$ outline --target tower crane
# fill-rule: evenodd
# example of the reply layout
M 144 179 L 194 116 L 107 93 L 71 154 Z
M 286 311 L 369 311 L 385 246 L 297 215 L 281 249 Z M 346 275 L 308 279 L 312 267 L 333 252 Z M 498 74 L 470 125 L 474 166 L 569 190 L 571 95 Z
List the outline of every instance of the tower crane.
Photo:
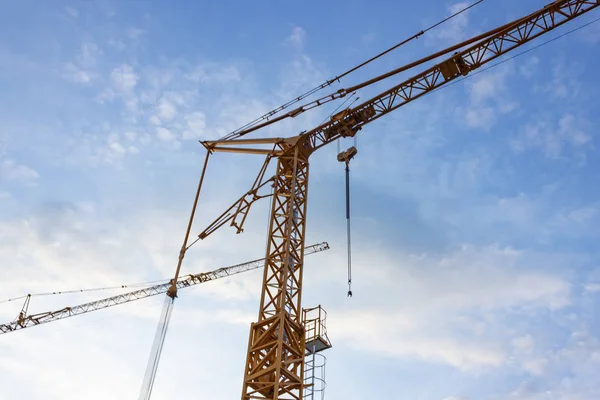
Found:
M 301 308 L 309 168 L 309 157 L 315 151 L 341 138 L 353 137 L 367 124 L 461 77 L 550 31 L 600 6 L 600 0 L 557 0 L 535 12 L 429 56 L 347 89 L 343 89 L 293 110 L 233 133 L 221 139 L 201 142 L 207 151 L 202 177 L 210 155 L 217 152 L 265 155 L 266 159 L 251 189 L 236 202 L 198 237 L 202 240 L 229 221 L 240 232 L 252 204 L 260 198 L 272 196 L 266 254 L 258 320 L 251 324 L 241 400 L 260 399 L 303 399 L 303 371 L 306 341 Z M 249 133 L 286 118 L 293 118 L 306 111 L 342 97 L 359 89 L 442 56 L 448 57 L 443 60 L 355 107 L 347 108 L 335 114 L 326 122 L 308 131 L 286 138 L 243 138 Z M 267 168 L 271 160 L 276 160 L 275 176 L 265 179 Z M 269 184 L 273 189 L 272 195 L 260 195 L 259 190 Z
M 25 303 L 19 316 L 12 322 L 0 325 L 0 335 L 54 321 L 95 311 L 168 292 L 172 285 L 170 281 L 137 290 L 86 303 L 71 307 L 67 307 L 57 310 L 32 314 L 27 314 L 27 309 L 32 295 L 27 295 Z M 175 282 L 178 289 L 185 288 L 206 282 L 227 277 L 263 267 L 264 263 L 264 258 L 226 267 L 220 268 L 212 271 L 186 275 Z M 312 254 L 328 250 L 329 246 L 327 241 L 306 247 L 306 254 Z

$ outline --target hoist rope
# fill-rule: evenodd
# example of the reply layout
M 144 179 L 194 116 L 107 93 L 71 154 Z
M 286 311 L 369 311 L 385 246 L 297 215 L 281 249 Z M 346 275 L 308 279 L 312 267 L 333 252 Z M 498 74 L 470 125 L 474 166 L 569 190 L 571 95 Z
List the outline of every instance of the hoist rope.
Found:
M 143 287 L 150 286 L 161 283 L 166 283 L 169 281 L 164 279 L 163 280 L 149 281 L 147 282 L 130 284 L 115 286 L 93 288 L 70 290 L 57 291 L 29 294 L 0 301 L 2 303 L 10 302 L 23 299 L 27 297 L 32 297 L 54 295 L 70 294 L 88 292 L 107 290 L 123 289 L 128 288 L 139 287 Z
M 479 0 L 474 3 L 465 7 L 440 21 L 387 49 L 382 52 L 335 77 L 326 81 L 321 84 L 276 108 L 251 121 L 221 138 L 220 141 L 230 140 L 246 133 L 246 131 L 257 125 L 263 121 L 267 121 L 272 117 L 290 106 L 335 83 L 340 81 L 344 77 L 385 55 L 409 42 L 418 38 L 427 32 L 445 23 L 470 9 L 484 1 L 485 0 Z
M 346 176 L 346 210 L 347 244 L 348 266 L 348 297 L 352 297 L 352 293 L 351 286 L 352 282 L 351 269 L 351 239 L 350 208 L 350 192 L 349 169 L 349 161 L 346 161 L 346 170 L 345 168 Z
M 165 300 L 150 355 L 147 366 L 139 397 L 139 400 L 148 400 L 150 399 L 158 368 L 160 359 L 169 324 L 170 319 L 173 309 L 174 299 L 166 295 Z

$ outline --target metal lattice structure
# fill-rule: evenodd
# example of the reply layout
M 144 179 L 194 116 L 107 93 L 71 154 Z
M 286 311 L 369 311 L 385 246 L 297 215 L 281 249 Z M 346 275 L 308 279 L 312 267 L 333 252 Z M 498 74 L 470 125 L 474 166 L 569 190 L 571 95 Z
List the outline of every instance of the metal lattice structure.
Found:
M 279 157 L 273 195 L 264 279 L 258 322 L 251 325 L 250 342 L 246 363 L 246 378 L 244 382 L 244 391 L 246 398 L 253 398 L 257 394 L 266 398 L 292 396 L 300 390 L 303 382 L 303 361 L 305 350 L 304 330 L 301 319 L 301 296 L 307 197 L 308 181 L 308 164 L 307 155 L 302 155 L 299 148 L 295 147 L 287 154 Z
M 256 190 L 265 185 L 264 176 L 265 167 L 271 159 L 277 159 L 277 170 L 273 185 L 274 189 L 265 269 L 258 320 L 251 327 L 241 400 L 262 399 L 285 399 L 298 400 L 302 399 L 303 381 L 304 328 L 299 322 L 302 287 L 302 256 L 306 218 L 306 205 L 308 190 L 309 157 L 314 151 L 341 138 L 354 137 L 363 126 L 401 107 L 458 79 L 546 33 L 598 7 L 600 0 L 557 0 L 538 11 L 425 58 L 348 89 L 344 89 L 307 105 L 245 130 L 238 131 L 222 140 L 201 142 L 209 152 L 225 152 L 266 155 L 267 159 L 251 191 L 236 203 L 244 212 L 229 214 L 219 222 L 220 226 L 230 219 L 240 233 L 242 226 L 235 221 L 239 214 L 243 222 L 252 203 L 262 197 L 256 194 Z M 268 138 L 246 139 L 244 135 L 285 118 L 292 118 L 309 109 L 342 97 L 355 90 L 442 56 L 447 58 L 355 107 L 348 108 L 332 116 L 330 120 L 307 132 L 288 138 Z M 202 240 L 208 235 L 200 234 Z
M 167 293 L 172 285 L 171 282 L 167 282 L 138 290 L 71 307 L 66 307 L 59 310 L 33 314 L 31 315 L 21 315 L 14 321 L 10 323 L 0 325 L 0 334 L 7 333 L 26 328 L 94 311 L 165 293 Z M 186 275 L 176 282 L 177 289 L 185 288 L 206 282 L 227 277 L 252 270 L 264 267 L 265 263 L 265 258 L 244 263 L 222 268 L 208 272 Z M 327 250 L 329 246 L 327 242 L 317 244 L 306 247 L 306 254 L 311 254 Z

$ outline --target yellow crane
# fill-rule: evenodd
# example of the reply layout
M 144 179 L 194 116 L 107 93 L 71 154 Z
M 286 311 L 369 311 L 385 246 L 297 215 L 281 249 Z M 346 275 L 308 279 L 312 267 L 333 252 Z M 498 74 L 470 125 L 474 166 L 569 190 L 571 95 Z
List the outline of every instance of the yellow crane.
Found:
M 302 316 L 302 289 L 310 154 L 341 138 L 352 138 L 366 125 L 412 101 L 446 85 L 546 33 L 600 6 L 600 0 L 558 0 L 526 16 L 355 86 L 338 91 L 288 112 L 282 112 L 285 107 L 280 107 L 252 124 L 219 140 L 201 142 L 208 151 L 198 189 L 197 200 L 209 157 L 214 152 L 226 152 L 265 155 L 266 159 L 251 189 L 235 203 L 198 237 L 203 239 L 228 222 L 240 232 L 252 203 L 261 198 L 272 196 L 268 236 L 258 320 L 251 324 L 241 400 L 260 399 L 302 399 L 304 386 L 304 358 L 306 354 L 306 334 Z M 286 118 L 293 118 L 304 112 L 352 93 L 357 90 L 443 56 L 447 58 L 357 106 L 345 109 L 332 116 L 328 121 L 308 131 L 286 138 L 264 138 L 246 139 L 245 135 Z M 275 175 L 267 180 L 265 176 L 269 163 L 274 159 L 277 165 Z M 274 189 L 272 194 L 261 195 L 258 190 L 270 186 Z M 181 265 L 182 253 L 176 275 Z M 345 161 L 342 153 L 340 161 Z

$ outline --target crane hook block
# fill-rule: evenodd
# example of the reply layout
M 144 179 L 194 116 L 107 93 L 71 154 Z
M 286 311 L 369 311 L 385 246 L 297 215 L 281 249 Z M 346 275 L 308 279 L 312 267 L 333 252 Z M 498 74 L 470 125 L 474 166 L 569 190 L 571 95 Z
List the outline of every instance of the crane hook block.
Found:
M 342 152 L 337 155 L 337 160 L 340 162 L 344 162 L 348 163 L 352 158 L 356 156 L 358 151 L 357 151 L 356 147 L 353 146 Z

